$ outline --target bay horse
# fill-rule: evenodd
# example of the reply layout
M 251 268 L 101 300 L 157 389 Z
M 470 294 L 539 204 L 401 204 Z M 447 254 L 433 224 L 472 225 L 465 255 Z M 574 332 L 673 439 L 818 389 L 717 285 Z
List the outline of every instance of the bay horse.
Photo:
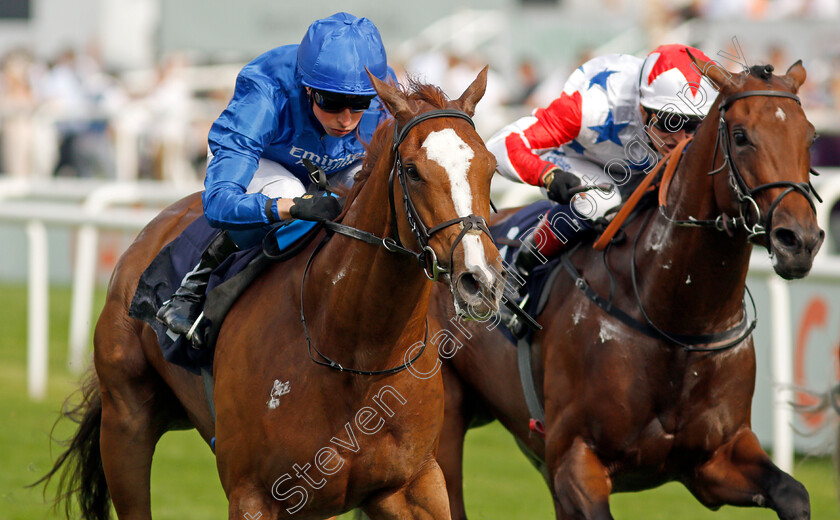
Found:
M 802 520 L 811 517 L 807 489 L 772 463 L 749 426 L 757 362 L 744 297 L 752 240 L 768 249 L 776 273 L 787 280 L 806 276 L 824 236 L 816 221 L 809 181 L 811 147 L 815 134 L 795 95 L 807 75 L 799 61 L 782 76 L 774 76 L 769 65 L 733 75 L 711 62 L 693 61 L 720 89 L 717 101 L 682 157 L 659 211 L 654 206 L 625 226 L 626 241 L 615 241 L 602 253 L 585 244 L 569 257 L 582 278 L 560 272 L 545 290 L 550 291 L 544 311 L 535 316 L 544 329 L 534 333 L 532 363 L 522 365 L 533 374 L 536 400 L 544 406 L 544 438 L 529 411 L 517 367 L 517 350 L 496 327 L 474 323 L 457 326 L 440 293 L 434 295 L 430 313 L 436 326 L 446 326 L 461 347 L 443 367 L 447 409 L 438 457 L 446 478 L 453 518 L 466 519 L 461 481 L 463 443 L 467 428 L 499 419 L 546 478 L 558 519 L 610 519 L 609 494 L 649 489 L 670 481 L 679 481 L 705 506 L 714 510 L 724 505 L 768 507 L 784 520 Z M 587 286 L 630 316 L 639 329 L 614 317 L 585 294 Z
M 486 87 L 486 67 L 458 99 L 450 102 L 439 88 L 413 81 L 405 91 L 370 76 L 377 93 L 393 116 L 374 133 L 363 165 L 329 241 L 314 242 L 302 254 L 282 264 L 273 264 L 243 293 L 228 313 L 215 344 L 214 375 L 215 424 L 198 376 L 165 361 L 151 327 L 128 316 L 129 305 L 142 272 L 158 252 L 202 212 L 198 193 L 168 207 L 141 232 L 116 265 L 94 336 L 94 373 L 86 388 L 78 430 L 46 479 L 65 466 L 62 492 L 76 493 L 85 519 L 108 519 L 111 500 L 120 520 L 150 519 L 150 471 L 155 444 L 167 430 L 195 428 L 209 445 L 214 437 L 219 476 L 229 502 L 229 519 L 325 518 L 360 506 L 371 518 L 450 518 L 443 475 L 434 457 L 445 408 L 441 375 L 423 377 L 438 360 L 435 350 L 423 348 L 428 337 L 427 312 L 433 277 L 448 282 L 451 299 L 459 309 L 478 306 L 485 314 L 497 311 L 503 282 L 491 274 L 501 268 L 497 249 L 487 233 L 490 183 L 496 161 L 472 126 L 471 116 Z

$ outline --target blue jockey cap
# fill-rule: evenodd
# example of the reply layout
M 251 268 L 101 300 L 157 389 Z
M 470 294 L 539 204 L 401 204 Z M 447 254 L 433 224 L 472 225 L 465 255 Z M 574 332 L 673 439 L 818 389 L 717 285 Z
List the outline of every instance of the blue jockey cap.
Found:
M 384 80 L 387 73 L 387 58 L 379 32 L 373 23 L 367 18 L 358 18 L 348 13 L 340 12 L 329 17 L 315 21 L 309 28 L 298 49 L 297 60 L 297 69 L 304 85 L 320 90 L 352 95 L 377 95 L 365 71 L 365 67 L 378 78 Z

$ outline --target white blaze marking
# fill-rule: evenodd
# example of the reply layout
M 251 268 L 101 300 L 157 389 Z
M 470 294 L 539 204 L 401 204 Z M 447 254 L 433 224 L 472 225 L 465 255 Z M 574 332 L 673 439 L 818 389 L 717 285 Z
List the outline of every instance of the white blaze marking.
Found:
M 450 180 L 451 194 L 456 213 L 460 217 L 465 217 L 473 213 L 471 189 L 467 175 L 474 152 L 453 129 L 448 128 L 438 131 L 432 132 L 426 138 L 422 146 L 428 159 L 437 163 L 446 170 Z M 488 283 L 492 283 L 493 277 L 485 259 L 484 250 L 481 244 L 480 236 L 472 234 L 466 234 L 462 240 L 465 252 L 465 267 L 470 271 L 482 273 Z
M 784 111 L 783 111 L 781 107 L 777 107 L 777 112 L 776 110 L 775 115 L 779 120 L 784 121 L 786 120 L 786 115 Z

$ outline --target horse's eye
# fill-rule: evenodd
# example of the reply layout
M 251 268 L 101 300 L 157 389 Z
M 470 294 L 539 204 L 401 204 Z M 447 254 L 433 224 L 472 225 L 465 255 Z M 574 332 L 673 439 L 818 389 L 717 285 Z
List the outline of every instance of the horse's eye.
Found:
M 413 181 L 417 181 L 422 180 L 417 169 L 414 165 L 406 165 L 405 170 L 406 176 Z
M 743 130 L 737 129 L 733 131 L 733 137 L 734 141 L 737 146 L 745 146 L 751 143 L 750 142 L 746 134 Z

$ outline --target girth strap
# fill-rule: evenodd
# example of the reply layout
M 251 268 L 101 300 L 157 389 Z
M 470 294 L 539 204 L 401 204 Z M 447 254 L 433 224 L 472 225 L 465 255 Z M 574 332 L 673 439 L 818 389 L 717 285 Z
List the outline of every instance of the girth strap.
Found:
M 519 339 L 517 343 L 517 361 L 521 384 L 528 409 L 530 417 L 544 423 L 545 421 L 545 413 L 544 408 L 539 399 L 533 374 L 532 367 L 532 359 L 531 344 L 527 339 L 528 335 Z
M 216 417 L 215 406 L 213 397 L 214 387 L 212 371 L 203 367 L 200 369 L 203 388 L 211 417 L 211 418 L 215 425 Z
M 685 350 L 704 351 L 712 351 L 721 350 L 736 345 L 750 334 L 756 325 L 755 319 L 750 323 L 746 311 L 741 322 L 734 328 L 724 331 L 712 333 L 691 335 L 671 333 L 664 334 L 658 329 L 648 324 L 639 322 L 596 292 L 579 273 L 570 260 L 570 255 L 564 254 L 561 258 L 561 264 L 574 281 L 576 287 L 582 291 L 586 296 L 608 314 L 635 330 L 655 339 L 678 342 L 689 345 L 710 344 L 736 339 L 738 340 L 719 347 L 701 348 L 690 347 Z

